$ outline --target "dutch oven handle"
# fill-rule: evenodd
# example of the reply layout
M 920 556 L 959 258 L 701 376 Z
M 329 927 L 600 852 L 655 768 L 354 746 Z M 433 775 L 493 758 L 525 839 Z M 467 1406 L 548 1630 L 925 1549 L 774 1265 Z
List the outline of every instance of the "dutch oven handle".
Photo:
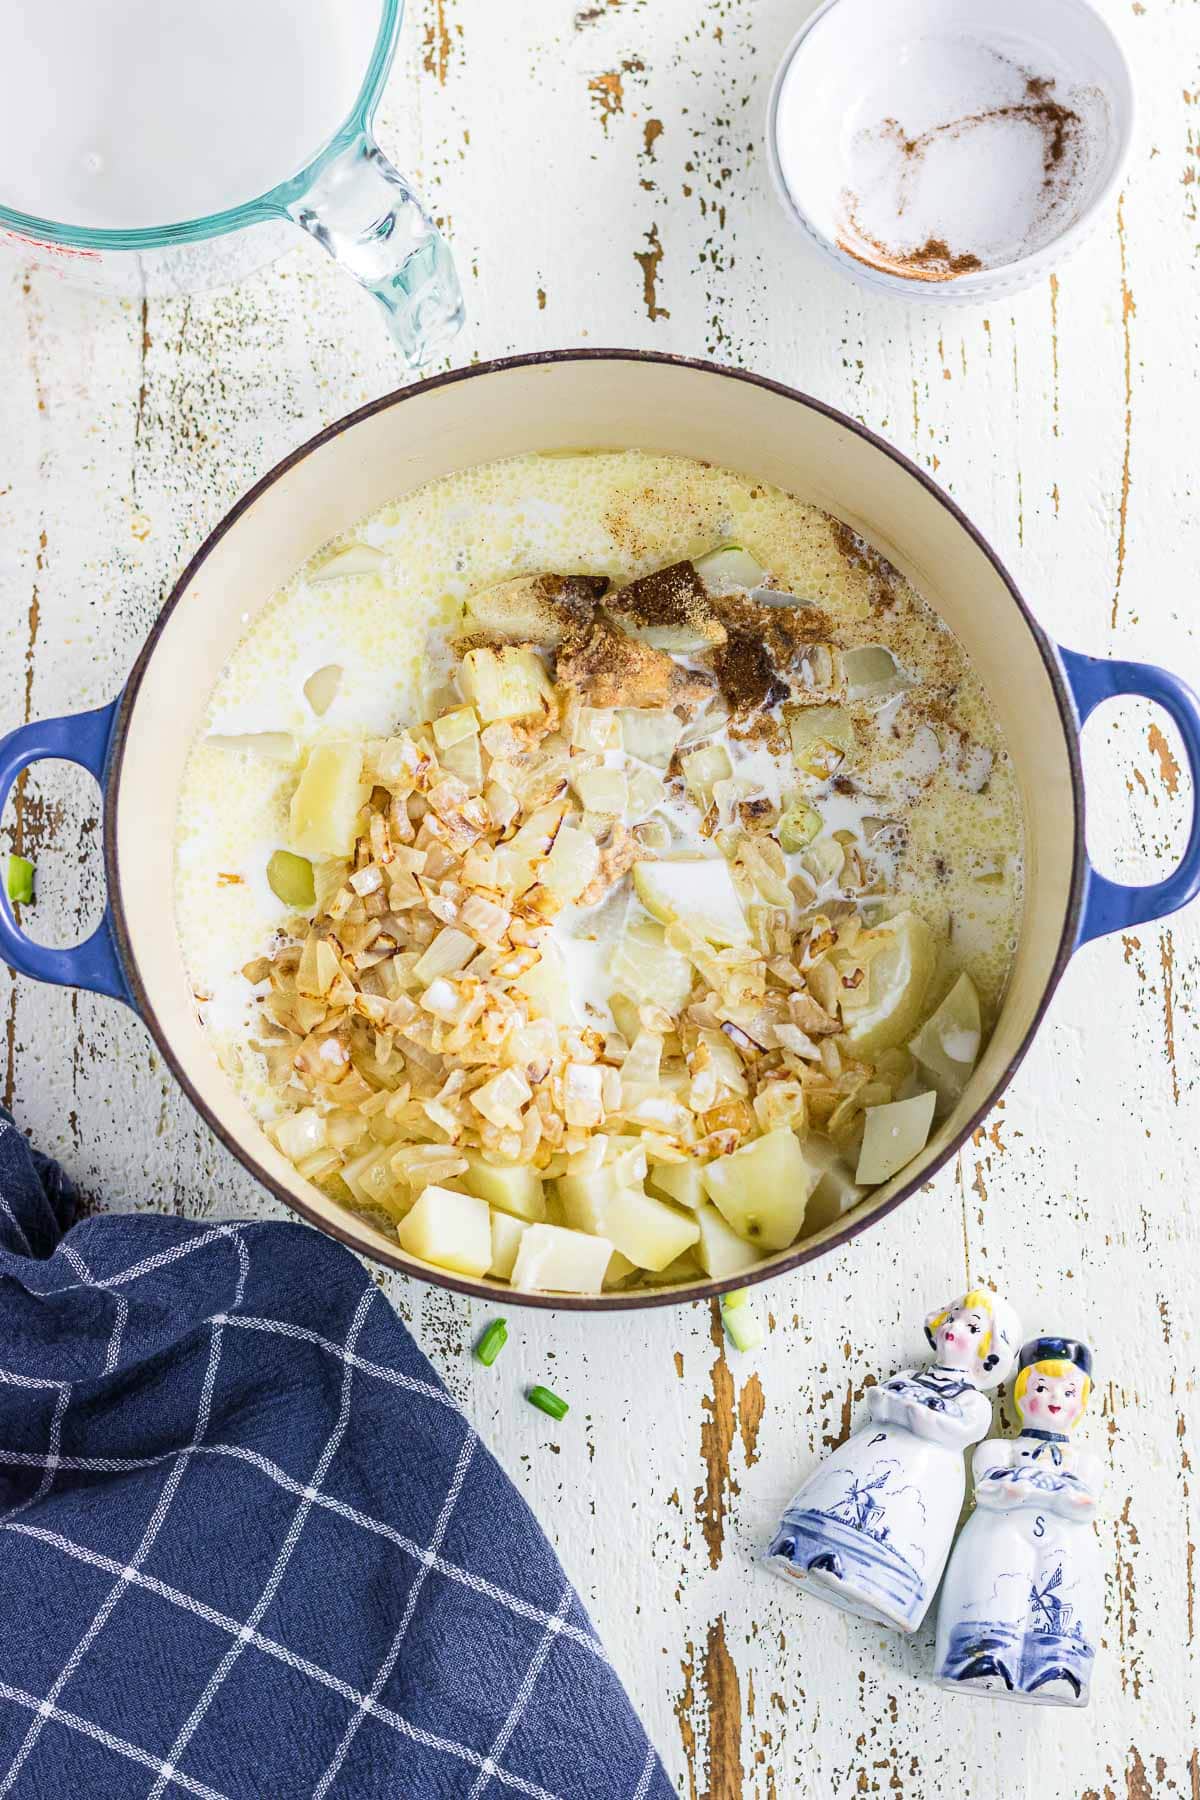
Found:
M 133 1005 L 113 936 L 111 910 L 108 904 L 98 928 L 83 942 L 66 949 L 40 946 L 22 932 L 14 917 L 5 882 L 0 882 L 0 956 L 11 968 L 33 979 L 102 993 Z M 76 715 L 25 723 L 0 740 L 0 811 L 21 771 L 39 760 L 58 759 L 74 762 L 88 771 L 102 788 L 106 761 L 118 700 L 105 707 Z
M 1077 944 L 1133 925 L 1158 919 L 1185 905 L 1200 893 L 1200 698 L 1176 675 L 1154 665 L 1092 657 L 1061 648 L 1059 652 L 1082 727 L 1096 707 L 1110 698 L 1135 695 L 1149 699 L 1166 710 L 1181 735 L 1192 783 L 1192 818 L 1186 847 L 1175 870 L 1160 882 L 1130 887 L 1107 879 L 1087 863 L 1083 901 Z

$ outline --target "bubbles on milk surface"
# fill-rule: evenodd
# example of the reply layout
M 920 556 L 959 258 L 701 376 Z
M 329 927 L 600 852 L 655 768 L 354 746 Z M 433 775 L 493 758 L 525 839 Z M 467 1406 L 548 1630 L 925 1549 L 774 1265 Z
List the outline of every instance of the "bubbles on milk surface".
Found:
M 731 540 L 749 545 L 781 590 L 820 603 L 843 645 L 883 643 L 921 688 L 913 697 L 887 701 L 859 721 L 863 739 L 857 763 L 863 793 L 831 799 L 831 823 L 857 831 L 885 793 L 905 793 L 903 849 L 884 858 L 899 894 L 948 939 L 939 980 L 966 966 L 988 1011 L 995 1012 L 1011 962 L 1021 905 L 1021 818 L 1015 780 L 989 701 L 955 637 L 893 570 L 886 608 L 878 605 L 879 572 L 828 515 L 778 490 L 688 460 L 628 451 L 524 457 L 462 471 L 398 500 L 344 533 L 262 607 L 214 687 L 204 726 L 185 770 L 179 818 L 176 907 L 181 944 L 208 1029 L 224 1053 L 241 1052 L 243 1093 L 257 1111 L 274 1105 L 247 1049 L 255 1001 L 241 966 L 267 949 L 288 912 L 265 884 L 270 853 L 287 845 L 287 811 L 296 770 L 206 743 L 207 736 L 289 731 L 302 747 L 324 739 L 388 735 L 427 716 L 429 696 L 449 664 L 448 639 L 466 595 L 524 571 L 603 573 L 618 584 Z M 959 787 L 950 758 L 938 750 L 930 766 L 908 773 L 917 732 L 930 729 L 921 710 L 924 694 L 953 694 L 953 727 L 992 756 L 984 792 Z M 332 548 L 367 543 L 386 557 L 378 577 L 313 581 Z M 737 765 L 760 772 L 764 792 L 783 798 L 797 781 L 789 759 L 769 769 L 766 748 L 730 742 Z M 304 683 L 315 670 L 333 662 L 344 671 L 336 699 L 319 718 L 304 699 Z M 575 978 L 592 987 L 604 954 L 583 943 L 568 952 Z

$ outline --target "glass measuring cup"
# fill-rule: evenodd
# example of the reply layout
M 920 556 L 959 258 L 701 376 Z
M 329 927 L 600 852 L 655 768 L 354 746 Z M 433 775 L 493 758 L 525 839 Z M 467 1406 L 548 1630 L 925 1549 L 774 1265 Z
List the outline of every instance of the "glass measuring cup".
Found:
M 404 0 L 204 0 L 115 1 L 101 9 L 90 0 L 45 0 L 24 15 L 10 74 L 18 115 L 0 149 L 0 248 L 71 280 L 131 299 L 229 284 L 285 252 L 299 226 L 377 298 L 399 352 L 416 367 L 441 349 L 463 321 L 462 299 L 449 250 L 408 182 L 383 155 L 372 137 L 372 122 L 393 59 Z

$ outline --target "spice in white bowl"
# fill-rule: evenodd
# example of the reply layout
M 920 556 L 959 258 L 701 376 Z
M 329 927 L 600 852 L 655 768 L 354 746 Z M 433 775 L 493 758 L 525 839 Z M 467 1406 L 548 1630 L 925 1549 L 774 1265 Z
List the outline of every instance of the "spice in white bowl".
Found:
M 1132 102 L 1127 67 L 1107 26 L 1080 0 L 1048 0 L 1034 9 L 1023 0 L 981 0 L 967 7 L 944 0 L 899 0 L 882 14 L 866 0 L 829 0 L 793 42 L 775 83 L 768 131 L 773 168 L 788 210 L 822 249 L 858 280 L 930 299 L 978 298 L 1035 281 L 1081 236 L 1119 176 L 1131 126 Z

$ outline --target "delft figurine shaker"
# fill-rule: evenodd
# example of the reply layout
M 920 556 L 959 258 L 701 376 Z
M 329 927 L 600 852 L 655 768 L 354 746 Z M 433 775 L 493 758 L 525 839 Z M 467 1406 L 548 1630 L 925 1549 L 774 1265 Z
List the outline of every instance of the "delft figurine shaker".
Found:
M 992 1290 L 977 1288 L 926 1318 L 925 1331 L 935 1356 L 931 1367 L 902 1372 L 868 1392 L 869 1421 L 815 1470 L 790 1503 L 767 1551 L 766 1564 L 782 1577 L 852 1614 L 911 1633 L 920 1626 L 941 1577 L 966 1489 L 963 1450 L 983 1438 L 991 1423 L 991 1405 L 981 1391 L 1004 1381 L 1012 1366 L 1021 1330 L 1012 1308 Z
M 986 1440 L 974 1453 L 975 1508 L 954 1548 L 939 1606 L 935 1674 L 938 1685 L 1019 1701 L 1081 1707 L 1087 1704 L 1101 1614 L 1102 1583 L 1098 1548 L 1092 1526 L 1101 1485 L 1100 1458 L 1071 1446 L 1069 1432 L 1085 1410 L 1091 1386 L 1092 1355 L 1085 1344 L 1062 1337 L 1039 1337 L 1021 1348 L 1013 1397 L 1022 1425 L 1017 1438 Z

